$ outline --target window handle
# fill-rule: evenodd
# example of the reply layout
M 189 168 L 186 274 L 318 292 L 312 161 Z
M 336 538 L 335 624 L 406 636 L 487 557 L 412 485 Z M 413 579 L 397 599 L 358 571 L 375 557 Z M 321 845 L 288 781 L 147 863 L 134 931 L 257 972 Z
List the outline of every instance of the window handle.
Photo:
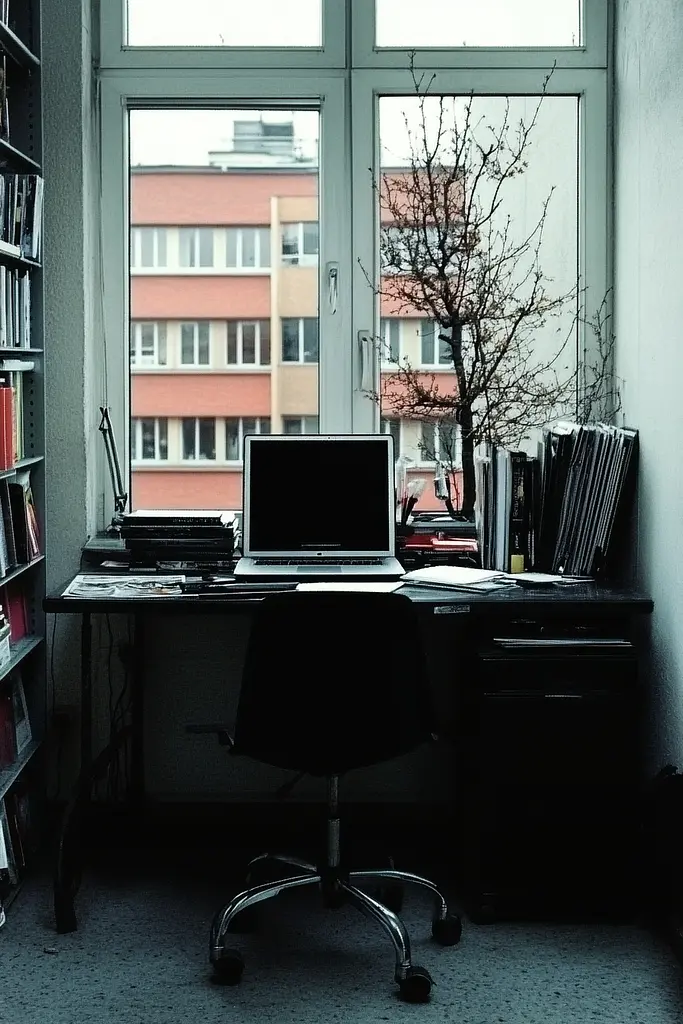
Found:
M 339 279 L 339 265 L 335 262 L 331 262 L 326 265 L 328 284 L 328 297 L 330 313 L 333 315 L 337 312 Z
M 366 330 L 360 330 L 358 333 L 358 338 L 360 354 L 360 391 L 372 391 L 374 383 L 374 346 L 372 334 Z

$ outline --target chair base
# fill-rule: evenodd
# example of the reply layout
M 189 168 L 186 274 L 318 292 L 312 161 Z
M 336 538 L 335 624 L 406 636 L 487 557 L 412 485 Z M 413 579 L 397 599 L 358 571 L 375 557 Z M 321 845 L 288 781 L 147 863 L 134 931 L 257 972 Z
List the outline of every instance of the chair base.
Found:
M 385 882 L 394 885 L 411 884 L 427 889 L 433 898 L 432 935 L 441 945 L 453 945 L 459 940 L 461 932 L 460 917 L 449 912 L 446 900 L 432 881 L 414 873 L 388 869 L 362 870 L 343 872 L 336 866 L 317 867 L 295 856 L 263 854 L 249 863 L 248 878 L 258 864 L 268 861 L 299 869 L 301 873 L 247 888 L 238 894 L 217 913 L 212 924 L 210 942 L 210 958 L 217 980 L 233 984 L 240 980 L 243 967 L 241 957 L 225 944 L 232 925 L 237 925 L 237 918 L 258 904 L 291 889 L 318 884 L 327 906 L 339 906 L 347 902 L 378 923 L 391 939 L 395 953 L 395 980 L 399 986 L 401 996 L 408 1001 L 422 1002 L 429 998 L 432 981 L 428 971 L 412 962 L 410 941 L 406 928 L 397 913 L 364 891 L 364 886 Z

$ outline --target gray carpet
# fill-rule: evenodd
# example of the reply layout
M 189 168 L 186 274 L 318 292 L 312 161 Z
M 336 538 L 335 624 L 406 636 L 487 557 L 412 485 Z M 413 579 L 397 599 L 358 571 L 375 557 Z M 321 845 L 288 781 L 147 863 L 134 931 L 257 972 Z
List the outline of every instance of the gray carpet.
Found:
M 399 1002 L 393 978 L 393 949 L 378 928 L 347 906 L 336 912 L 322 909 L 316 891 L 291 892 L 268 904 L 258 933 L 234 936 L 234 944 L 245 954 L 246 968 L 240 987 L 211 985 L 208 961 L 208 931 L 212 915 L 225 896 L 214 880 L 194 879 L 183 885 L 171 879 L 117 878 L 102 873 L 88 874 L 78 898 L 79 930 L 73 934 L 57 936 L 53 926 L 49 879 L 30 881 L 9 912 L 6 926 L 0 933 L 0 1021 L 4 1024 L 172 1024 L 176 1022 L 262 1024 L 287 1021 L 356 1024 L 396 1020 L 467 1024 L 676 1024 L 683 1019 L 683 988 L 680 969 L 668 947 L 644 929 L 629 925 L 559 925 L 512 923 L 476 926 L 466 921 L 460 945 L 441 949 L 429 937 L 429 906 L 418 893 L 407 896 L 403 917 L 412 937 L 414 960 L 429 968 L 435 981 L 430 1004 L 414 1006 Z

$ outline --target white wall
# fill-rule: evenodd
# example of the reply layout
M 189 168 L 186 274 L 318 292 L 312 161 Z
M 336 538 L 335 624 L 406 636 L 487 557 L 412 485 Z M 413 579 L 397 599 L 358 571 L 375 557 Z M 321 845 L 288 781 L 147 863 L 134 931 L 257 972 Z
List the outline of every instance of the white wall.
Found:
M 641 449 L 639 475 L 638 580 L 655 600 L 649 680 L 653 690 L 647 725 L 650 765 L 653 770 L 670 761 L 683 767 L 683 382 L 683 36 L 683 4 L 678 0 L 618 0 L 615 71 L 616 120 L 615 126 L 616 196 L 615 307 L 618 371 L 625 379 L 624 423 L 639 428 Z

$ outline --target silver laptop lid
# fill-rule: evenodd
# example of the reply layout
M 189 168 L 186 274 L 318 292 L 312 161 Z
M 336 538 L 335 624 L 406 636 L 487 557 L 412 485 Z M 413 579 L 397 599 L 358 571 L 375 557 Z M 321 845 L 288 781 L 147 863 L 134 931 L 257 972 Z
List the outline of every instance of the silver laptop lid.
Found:
M 385 557 L 395 555 L 394 451 L 392 435 L 264 435 L 246 435 L 244 443 L 243 508 L 243 554 L 248 557 Z

